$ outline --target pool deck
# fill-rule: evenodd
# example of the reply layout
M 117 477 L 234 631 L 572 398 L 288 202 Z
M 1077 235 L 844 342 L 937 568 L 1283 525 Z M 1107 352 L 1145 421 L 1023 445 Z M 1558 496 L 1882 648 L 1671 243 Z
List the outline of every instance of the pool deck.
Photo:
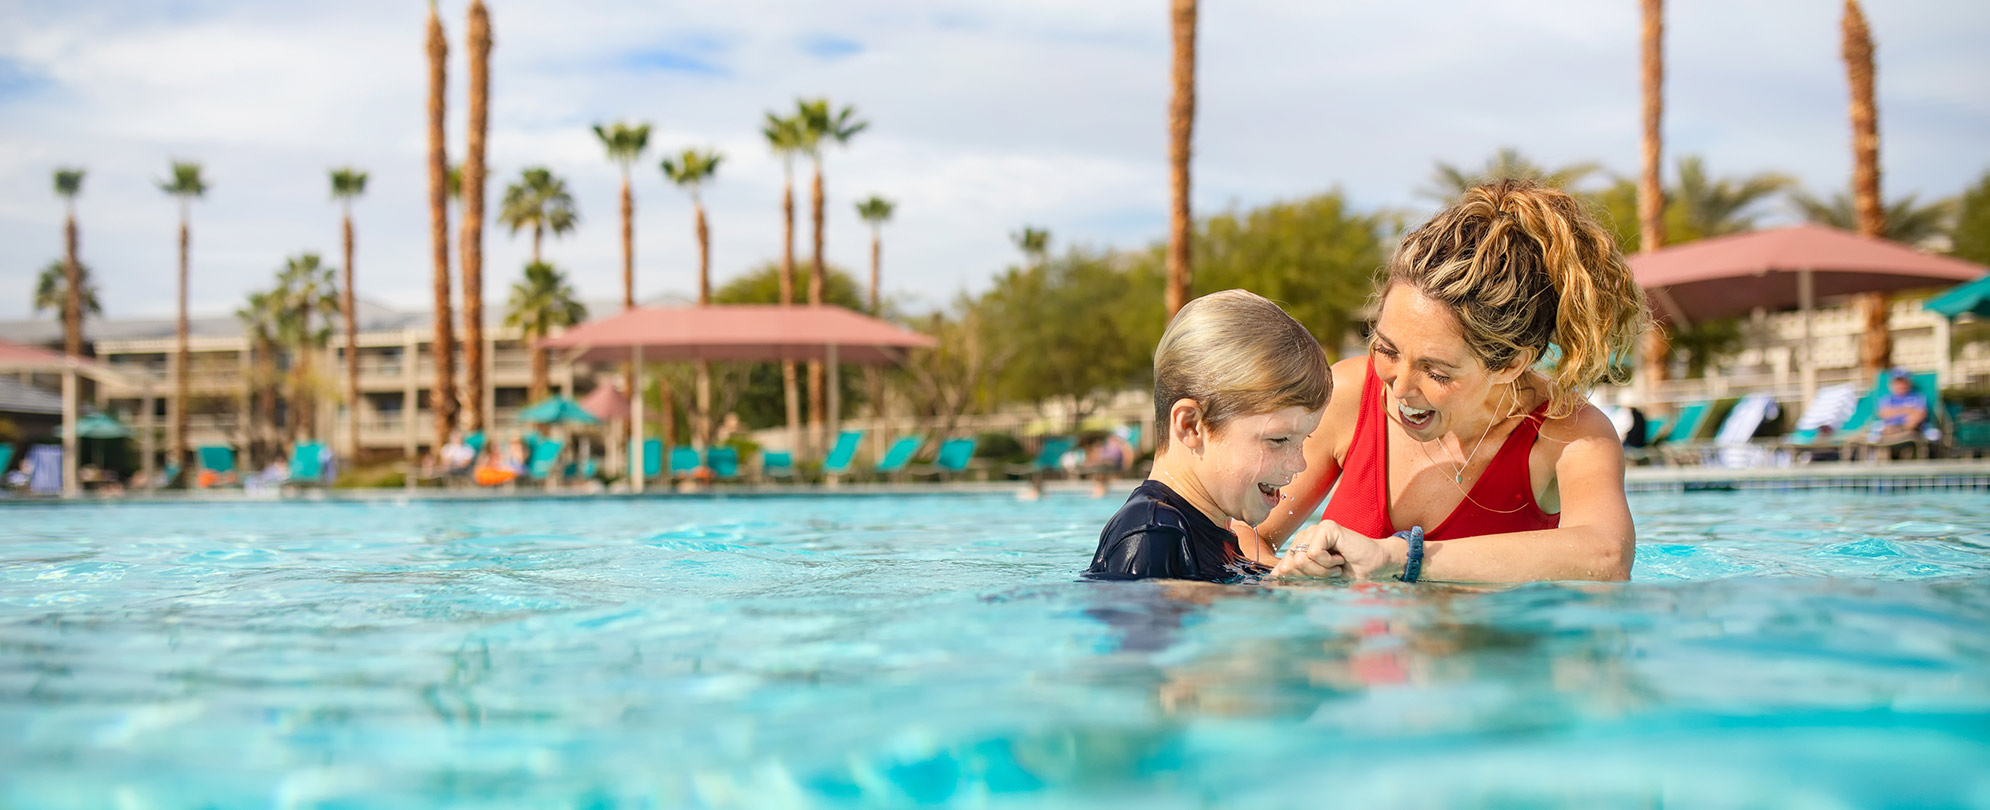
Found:
M 609 499 L 847 496 L 860 497 L 975 494 L 1015 496 L 1026 489 L 1024 481 L 921 483 L 844 483 L 834 486 L 810 484 L 724 484 L 691 491 L 656 489 L 640 494 L 602 490 L 572 489 L 549 493 L 529 486 L 513 489 L 412 489 L 402 488 L 244 492 L 239 489 L 155 493 L 109 497 L 92 494 L 69 500 L 45 496 L 0 495 L 0 506 L 61 503 L 229 503 L 305 501 L 405 501 L 502 500 L 518 498 Z M 1820 489 L 1881 492 L 1937 489 L 1990 491 L 1990 459 L 1871 463 L 1825 463 L 1786 467 L 1743 469 L 1690 466 L 1631 467 L 1625 471 L 1627 492 L 1667 492 Z M 1046 484 L 1045 493 L 1062 497 L 1090 494 L 1092 484 L 1087 481 L 1053 481 Z M 1117 497 L 1133 480 L 1116 481 L 1107 497 Z

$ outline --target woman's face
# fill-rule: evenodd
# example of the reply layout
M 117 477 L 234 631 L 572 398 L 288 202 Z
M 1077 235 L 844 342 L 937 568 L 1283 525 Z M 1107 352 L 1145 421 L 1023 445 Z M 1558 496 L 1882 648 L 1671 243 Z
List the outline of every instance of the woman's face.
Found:
M 1496 371 L 1487 369 L 1466 345 L 1460 324 L 1449 307 L 1404 284 L 1392 285 L 1384 300 L 1370 347 L 1376 373 L 1388 391 L 1387 414 L 1418 441 L 1431 441 L 1462 426 L 1476 434 L 1493 414 L 1495 388 L 1518 377 L 1522 366 Z
M 1318 427 L 1325 410 L 1306 411 L 1296 405 L 1276 411 L 1232 419 L 1204 439 L 1206 443 L 1197 465 L 1197 477 L 1223 513 L 1256 524 L 1265 520 L 1281 498 L 1280 489 L 1307 466 L 1303 451 L 1304 439 Z

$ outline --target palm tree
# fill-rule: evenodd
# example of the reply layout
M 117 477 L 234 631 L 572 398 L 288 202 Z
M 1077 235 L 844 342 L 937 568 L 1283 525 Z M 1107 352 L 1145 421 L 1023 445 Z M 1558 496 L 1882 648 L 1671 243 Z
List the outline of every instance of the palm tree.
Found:
M 1642 252 L 1657 251 L 1665 242 L 1664 215 L 1665 202 L 1661 176 L 1663 96 L 1663 0 L 1642 0 L 1642 81 L 1643 103 L 1642 166 L 1637 195 L 1637 204 Z M 1669 352 L 1667 329 L 1663 324 L 1653 324 L 1643 339 L 1643 372 L 1648 402 L 1656 392 L 1655 385 L 1665 379 Z
M 32 303 L 32 312 L 39 314 L 44 311 L 64 312 L 70 305 L 70 290 L 79 290 L 76 307 L 83 313 L 90 315 L 102 315 L 99 292 L 88 266 L 63 260 L 54 260 L 41 271 L 37 278 Z M 77 284 L 70 283 L 72 266 Z
M 287 426 L 293 440 L 300 431 L 308 438 L 317 439 L 315 380 L 312 369 L 314 355 L 327 344 L 330 336 L 330 318 L 340 312 L 340 295 L 336 285 L 334 268 L 322 265 L 318 254 L 304 253 L 286 260 L 285 266 L 278 271 L 276 302 L 291 316 L 280 322 L 285 327 L 280 336 L 293 351 L 291 403 L 294 415 Z M 314 325 L 314 315 L 325 315 L 325 326 Z
M 618 122 L 610 126 L 595 124 L 593 130 L 603 145 L 610 160 L 620 168 L 622 182 L 620 198 L 622 250 L 623 302 L 624 312 L 634 308 L 633 222 L 634 210 L 631 176 L 633 166 L 640 161 L 646 149 L 651 126 L 648 122 L 634 124 Z M 624 391 L 635 391 L 635 368 L 633 364 L 623 364 Z
M 1536 163 L 1515 148 L 1502 146 L 1478 170 L 1470 170 L 1440 161 L 1434 169 L 1430 185 L 1422 193 L 1431 199 L 1449 202 L 1474 187 L 1507 179 L 1527 180 L 1552 187 L 1565 189 L 1578 184 L 1601 171 L 1601 165 L 1594 162 L 1579 162 L 1558 167 L 1549 167 Z
M 880 196 L 874 195 L 856 204 L 857 213 L 862 220 L 871 225 L 873 233 L 871 273 L 869 295 L 869 310 L 871 315 L 876 316 L 880 313 L 879 298 L 881 254 L 881 229 L 892 217 L 895 207 L 894 203 Z
M 1885 239 L 1887 230 L 1880 187 L 1879 149 L 1874 72 L 1874 48 L 1869 28 L 1857 0 L 1845 0 L 1842 23 L 1842 55 L 1846 65 L 1851 100 L 1850 111 L 1854 165 L 1852 183 L 1859 233 L 1870 238 Z M 1886 293 L 1862 293 L 1857 297 L 1866 324 L 1861 355 L 1864 374 L 1870 376 L 1891 363 L 1891 345 Z
M 1190 175 L 1191 146 L 1195 106 L 1195 47 L 1198 8 L 1196 0 L 1173 0 L 1171 18 L 1173 44 L 1172 91 L 1168 117 L 1171 206 L 1169 235 L 1166 259 L 1167 278 L 1165 304 L 1169 320 L 1187 303 L 1192 282 L 1191 250 Z
M 552 265 L 535 261 L 525 267 L 523 280 L 514 284 L 511 290 L 504 323 L 508 327 L 519 329 L 528 345 L 531 359 L 531 376 L 529 399 L 537 401 L 549 392 L 548 370 L 545 352 L 535 344 L 549 335 L 556 328 L 570 326 L 584 321 L 587 316 L 586 310 L 563 274 Z
M 826 146 L 847 144 L 850 139 L 867 128 L 868 122 L 857 120 L 855 108 L 847 106 L 836 110 L 827 99 L 798 100 L 797 113 L 800 134 L 799 149 L 811 159 L 814 171 L 812 193 L 813 252 L 808 285 L 809 305 L 818 306 L 823 303 L 825 190 L 823 168 L 823 151 Z M 811 361 L 809 365 L 809 421 L 813 447 L 823 446 L 822 430 L 826 422 L 826 377 L 823 363 Z
M 1681 156 L 1677 164 L 1679 179 L 1677 193 L 1686 233 L 1690 238 L 1706 238 L 1736 234 L 1756 228 L 1757 206 L 1794 186 L 1795 180 L 1790 176 L 1772 172 L 1766 172 L 1735 178 L 1730 177 L 1714 178 L 1709 175 L 1701 157 Z
M 632 124 L 625 122 L 618 122 L 610 126 L 595 124 L 593 130 L 605 149 L 610 160 L 618 166 L 622 180 L 620 202 L 622 222 L 623 272 L 624 291 L 623 304 L 625 310 L 634 308 L 633 281 L 633 201 L 631 179 L 632 168 L 641 158 L 646 149 L 651 126 L 647 123 Z
M 256 406 L 248 416 L 251 445 L 248 449 L 252 465 L 260 465 L 267 457 L 267 431 L 273 427 L 275 420 L 275 395 L 279 382 L 275 364 L 275 347 L 283 322 L 290 317 L 279 304 L 278 296 L 268 292 L 254 292 L 249 295 L 245 306 L 236 310 L 236 316 L 242 323 L 250 342 L 254 368 L 249 384 L 256 393 Z
M 430 0 L 430 12 L 427 23 L 426 50 L 428 69 L 428 177 L 433 269 L 434 324 L 435 334 L 432 348 L 436 377 L 429 394 L 435 417 L 435 433 L 432 446 L 439 451 L 447 442 L 455 427 L 458 408 L 454 379 L 455 349 L 448 242 L 448 186 L 450 169 L 446 155 L 445 130 L 446 57 L 448 48 L 434 0 Z
M 1924 246 L 1948 234 L 1957 209 L 1955 199 L 1940 199 L 1924 204 L 1918 200 L 1918 195 L 1910 194 L 1905 197 L 1896 199 L 1883 208 L 1884 239 L 1914 246 Z M 1803 191 L 1792 191 L 1790 199 L 1797 210 L 1807 221 L 1850 231 L 1859 230 L 1857 206 L 1854 196 L 1845 192 L 1836 192 L 1827 201 Z
M 483 303 L 481 279 L 485 181 L 485 142 L 488 129 L 489 59 L 493 43 L 488 12 L 482 0 L 472 0 L 467 10 L 466 46 L 468 53 L 467 143 L 462 173 L 461 265 L 466 385 L 470 431 L 483 431 L 486 425 L 485 344 L 483 330 Z
M 665 158 L 659 165 L 667 179 L 687 191 L 694 203 L 695 233 L 699 248 L 699 265 L 698 304 L 702 306 L 710 304 L 711 293 L 709 270 L 709 234 L 701 194 L 702 184 L 713 177 L 723 158 L 721 154 L 713 150 L 685 149 L 677 158 Z M 700 361 L 697 366 L 696 394 L 697 398 L 697 440 L 708 445 L 711 437 L 711 375 L 709 361 Z
M 1032 268 L 1042 265 L 1048 256 L 1051 234 L 1047 229 L 1025 226 L 1021 230 L 1011 234 L 1011 240 L 1025 256 Z
M 342 239 L 344 259 L 340 306 L 346 334 L 345 353 L 346 379 L 346 431 L 348 439 L 347 457 L 356 457 L 359 447 L 358 419 L 359 405 L 356 305 L 354 287 L 354 236 L 351 214 L 352 201 L 365 193 L 368 173 L 349 167 L 332 170 L 330 177 L 333 197 L 340 202 L 342 210 Z
M 524 169 L 519 182 L 508 187 L 502 200 L 498 218 L 499 223 L 509 227 L 513 236 L 528 226 L 532 232 L 532 263 L 542 262 L 541 248 L 544 235 L 549 229 L 556 237 L 572 232 L 578 224 L 577 207 L 563 180 L 543 166 Z
M 799 117 L 780 117 L 768 111 L 761 131 L 772 150 L 782 161 L 784 172 L 784 188 L 782 202 L 784 226 L 784 247 L 779 271 L 780 303 L 784 306 L 793 305 L 795 283 L 794 270 L 794 228 L 795 224 L 794 181 L 794 158 L 801 150 L 805 137 Z M 796 363 L 791 360 L 783 360 L 782 367 L 786 422 L 792 448 L 802 448 L 800 402 Z
M 64 288 L 67 292 L 62 307 L 65 353 L 70 356 L 82 356 L 82 325 L 83 313 L 81 299 L 82 288 L 78 230 L 75 213 L 75 199 L 80 193 L 85 173 L 82 168 L 57 169 L 54 174 L 54 191 L 65 201 L 65 255 L 64 262 L 66 277 Z
M 174 161 L 171 165 L 171 179 L 157 183 L 159 189 L 179 200 L 180 215 L 179 254 L 175 360 L 172 367 L 175 389 L 169 453 L 171 462 L 186 470 L 188 421 L 190 392 L 187 370 L 190 363 L 188 309 L 188 294 L 190 251 L 190 202 L 202 198 L 209 187 L 204 180 L 199 163 Z

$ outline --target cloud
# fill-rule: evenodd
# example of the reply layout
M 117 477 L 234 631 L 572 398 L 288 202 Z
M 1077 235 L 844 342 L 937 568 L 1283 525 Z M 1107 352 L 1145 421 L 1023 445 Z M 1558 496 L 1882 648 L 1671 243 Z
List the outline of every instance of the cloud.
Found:
M 868 266 L 869 233 L 850 205 L 873 192 L 901 203 L 884 236 L 886 293 L 932 305 L 980 287 L 1016 257 L 1006 235 L 1024 223 L 1050 228 L 1059 243 L 1138 247 L 1165 236 L 1169 32 L 1165 9 L 1146 2 L 866 0 L 828 4 L 781 0 L 660 7 L 647 0 L 599 0 L 586 6 L 521 0 L 493 6 L 492 198 L 527 165 L 546 165 L 567 179 L 582 211 L 580 231 L 545 248 L 588 298 L 619 299 L 618 175 L 588 126 L 617 119 L 652 122 L 651 152 L 634 171 L 639 294 L 695 290 L 690 202 L 656 170 L 661 154 L 695 146 L 721 149 L 727 161 L 705 194 L 714 236 L 713 272 L 720 282 L 780 253 L 782 168 L 757 132 L 763 114 L 813 95 L 856 106 L 872 129 L 826 156 L 828 260 L 856 270 Z M 322 5 L 215 0 L 186 4 L 25 0 L 0 30 L 0 279 L 0 317 L 25 316 L 34 271 L 61 252 L 60 204 L 47 189 L 55 166 L 84 165 L 91 172 L 80 207 L 84 256 L 101 274 L 112 315 L 167 314 L 172 302 L 177 207 L 152 185 L 175 157 L 203 162 L 215 190 L 193 209 L 195 310 L 226 313 L 299 251 L 337 257 L 337 214 L 325 172 L 348 163 L 371 172 L 370 192 L 355 205 L 362 295 L 403 306 L 427 306 L 429 281 L 421 4 L 381 0 Z M 1417 195 L 1436 160 L 1472 165 L 1509 144 L 1548 164 L 1597 159 L 1619 173 L 1635 169 L 1638 151 L 1637 20 L 1633 6 L 1550 2 L 1371 4 L 1237 0 L 1201 8 L 1194 204 L 1200 213 L 1343 188 L 1360 205 L 1429 208 Z M 1719 172 L 1785 171 L 1822 190 L 1843 186 L 1850 157 L 1835 5 L 1802 0 L 1668 8 L 1667 154 L 1703 154 Z M 1990 24 L 1990 5 L 1907 0 L 1868 7 L 1879 42 L 1883 157 L 1887 194 L 1951 195 L 1990 165 L 1990 54 L 1976 44 Z M 452 162 L 463 148 L 463 0 L 443 0 L 441 14 L 451 40 L 449 146 Z M 486 227 L 486 299 L 496 305 L 526 259 L 529 240 Z M 797 166 L 804 247 L 810 166 Z

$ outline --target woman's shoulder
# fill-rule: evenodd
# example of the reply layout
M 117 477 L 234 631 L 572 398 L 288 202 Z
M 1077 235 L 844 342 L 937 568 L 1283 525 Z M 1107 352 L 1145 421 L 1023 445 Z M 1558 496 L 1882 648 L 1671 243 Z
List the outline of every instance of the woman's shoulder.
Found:
M 1618 442 L 1616 426 L 1603 411 L 1587 401 L 1582 401 L 1572 413 L 1558 416 L 1545 414 L 1540 429 L 1541 435 L 1563 445 L 1586 439 L 1608 439 L 1613 445 Z

